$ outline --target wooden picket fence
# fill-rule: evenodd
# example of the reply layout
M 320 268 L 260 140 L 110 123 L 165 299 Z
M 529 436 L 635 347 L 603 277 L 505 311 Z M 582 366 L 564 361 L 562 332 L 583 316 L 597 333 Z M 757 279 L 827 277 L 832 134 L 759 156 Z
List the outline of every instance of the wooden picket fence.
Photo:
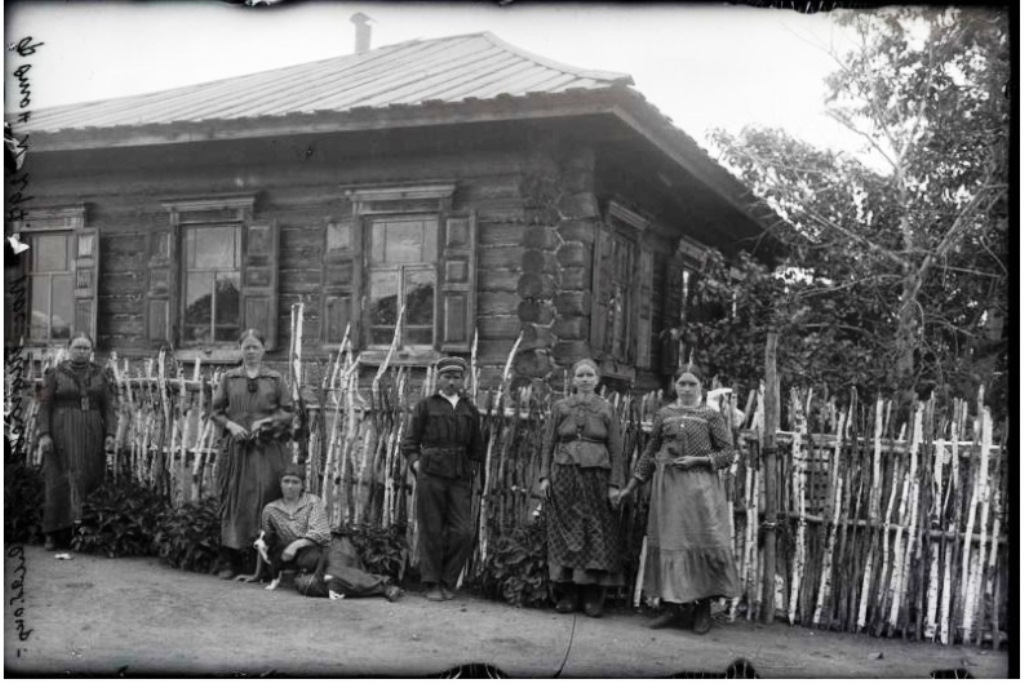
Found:
M 764 389 L 747 397 L 744 422 L 733 426 L 740 456 L 721 477 L 732 512 L 734 548 L 743 593 L 725 606 L 728 618 L 779 617 L 792 624 L 929 641 L 1000 644 L 1007 629 L 1009 580 L 1006 505 L 1008 482 L 1004 428 L 997 431 L 981 398 L 940 405 L 935 399 L 906 406 L 881 399 L 868 403 L 792 389 L 786 403 L 787 428 L 775 431 L 775 459 L 765 458 Z M 291 382 L 303 408 L 300 435 L 292 444 L 295 462 L 306 462 L 309 488 L 325 499 L 333 525 L 353 523 L 404 529 L 415 548 L 415 487 L 399 452 L 408 414 L 417 400 L 433 392 L 435 378 L 430 370 L 381 366 L 369 388 L 359 386 L 359 365 L 349 351 L 333 358 L 317 387 L 301 384 L 311 367 L 292 353 Z M 107 455 L 110 473 L 156 486 L 179 505 L 213 494 L 219 435 L 209 418 L 209 403 L 220 372 L 170 363 L 162 355 L 144 362 L 110 359 L 119 398 L 117 449 Z M 501 387 L 480 389 L 474 354 L 468 389 L 482 415 L 487 453 L 482 484 L 473 499 L 479 537 L 467 576 L 483 563 L 498 535 L 531 520 L 541 501 L 531 496 L 538 477 L 545 420 L 556 395 L 509 390 L 509 362 Z M 631 582 L 613 597 L 638 606 L 648 500 L 643 492 L 619 512 Z M 663 402 L 660 392 L 639 396 L 607 394 L 621 420 L 630 468 L 643 450 L 654 414 Z M 28 461 L 38 464 L 34 425 L 39 405 L 30 399 L 27 412 Z M 767 523 L 774 518 L 775 568 L 766 567 Z M 778 492 L 774 514 L 767 514 L 766 483 L 772 477 Z

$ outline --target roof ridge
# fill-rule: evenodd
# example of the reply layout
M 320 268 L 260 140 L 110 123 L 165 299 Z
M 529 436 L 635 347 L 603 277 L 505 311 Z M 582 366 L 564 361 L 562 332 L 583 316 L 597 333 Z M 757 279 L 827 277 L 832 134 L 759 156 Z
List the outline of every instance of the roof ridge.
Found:
M 587 69 L 563 63 L 534 53 L 507 42 L 490 31 L 484 31 L 479 34 L 488 39 L 495 46 L 554 70 L 584 78 L 588 78 L 599 81 L 609 81 L 631 85 L 636 85 L 630 73 Z

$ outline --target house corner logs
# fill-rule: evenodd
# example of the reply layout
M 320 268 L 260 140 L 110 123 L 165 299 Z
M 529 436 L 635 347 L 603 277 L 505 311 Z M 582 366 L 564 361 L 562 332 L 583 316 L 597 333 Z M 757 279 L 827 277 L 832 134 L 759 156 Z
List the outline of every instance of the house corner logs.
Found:
M 517 292 L 522 299 L 517 310 L 524 339 L 514 365 L 517 375 L 531 382 L 541 382 L 553 388 L 562 389 L 567 385 L 566 369 L 579 359 L 593 355 L 589 341 L 591 297 L 590 285 L 593 245 L 599 220 L 598 200 L 593 191 L 594 173 L 594 155 L 592 149 L 553 152 L 557 164 L 543 182 L 524 181 L 522 191 L 527 214 L 538 219 L 525 227 L 522 237 L 523 254 Z

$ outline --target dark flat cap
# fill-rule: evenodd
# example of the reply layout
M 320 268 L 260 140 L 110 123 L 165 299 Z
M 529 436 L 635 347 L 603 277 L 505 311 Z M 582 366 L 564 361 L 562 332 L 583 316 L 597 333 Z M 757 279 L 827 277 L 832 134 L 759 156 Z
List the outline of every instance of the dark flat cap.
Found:
M 465 374 L 467 370 L 467 364 L 464 359 L 457 357 L 445 357 L 438 360 L 436 364 L 436 369 L 438 374 L 455 370 Z

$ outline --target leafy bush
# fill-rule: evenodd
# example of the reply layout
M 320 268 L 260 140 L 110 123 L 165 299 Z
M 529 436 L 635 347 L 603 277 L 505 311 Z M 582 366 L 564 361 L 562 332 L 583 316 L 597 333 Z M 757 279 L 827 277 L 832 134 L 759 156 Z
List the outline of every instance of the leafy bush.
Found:
M 134 482 L 107 482 L 86 499 L 83 509 L 82 521 L 75 527 L 72 546 L 76 551 L 106 555 L 111 558 L 120 557 L 152 555 L 153 530 L 158 528 L 160 517 L 170 505 L 165 498 L 153 489 Z
M 42 522 L 44 498 L 44 482 L 41 468 L 28 465 L 24 463 L 18 463 L 5 466 L 4 503 L 4 536 L 7 543 L 36 543 L 42 540 Z
M 515 606 L 541 606 L 550 603 L 545 524 L 541 519 L 516 528 L 510 533 L 500 536 L 494 544 L 493 549 L 477 575 L 476 581 L 482 593 L 492 599 L 501 599 Z
M 349 536 L 353 545 L 359 553 L 368 572 L 390 576 L 401 582 L 403 578 L 409 555 L 409 550 L 405 532 L 397 527 L 385 529 L 351 525 L 341 530 L 342 534 Z
M 207 573 L 212 572 L 219 558 L 220 532 L 220 520 L 218 510 L 218 499 L 209 496 L 197 503 L 188 503 L 178 508 L 169 506 L 159 517 L 157 529 L 152 541 L 153 552 L 172 567 L 188 571 Z

